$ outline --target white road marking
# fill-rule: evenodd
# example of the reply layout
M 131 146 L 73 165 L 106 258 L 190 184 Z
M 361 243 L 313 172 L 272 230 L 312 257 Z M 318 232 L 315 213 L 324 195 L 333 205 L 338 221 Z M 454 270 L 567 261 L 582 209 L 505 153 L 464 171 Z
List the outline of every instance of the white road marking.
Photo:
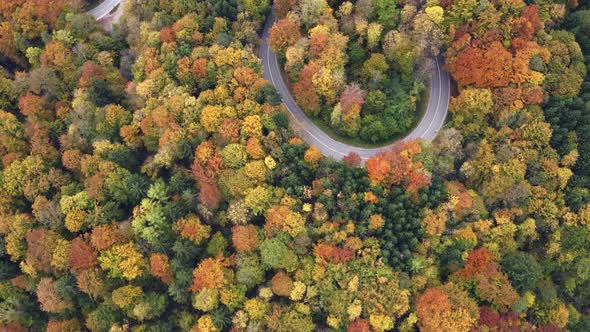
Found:
M 437 104 L 436 110 L 433 118 L 425 132 L 424 135 L 426 135 L 430 129 L 432 125 L 436 120 L 436 117 L 438 113 L 440 105 L 440 102 L 442 90 L 442 84 L 440 68 L 439 65 L 438 60 L 435 56 L 435 60 L 437 69 L 437 73 L 439 84 L 439 89 Z

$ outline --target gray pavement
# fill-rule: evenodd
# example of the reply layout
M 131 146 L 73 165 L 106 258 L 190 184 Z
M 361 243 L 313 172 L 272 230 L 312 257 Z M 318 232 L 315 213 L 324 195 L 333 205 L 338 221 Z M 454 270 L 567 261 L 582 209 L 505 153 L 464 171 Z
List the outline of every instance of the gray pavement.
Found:
M 110 13 L 115 7 L 116 6 L 122 2 L 124 0 L 106 0 L 102 2 L 96 7 L 87 12 L 91 16 L 95 17 L 96 21 L 101 19 Z

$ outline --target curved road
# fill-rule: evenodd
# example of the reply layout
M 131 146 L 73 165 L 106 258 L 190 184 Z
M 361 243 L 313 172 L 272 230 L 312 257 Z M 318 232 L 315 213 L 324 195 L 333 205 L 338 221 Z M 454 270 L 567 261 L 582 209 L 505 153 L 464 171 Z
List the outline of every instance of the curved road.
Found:
M 98 6 L 88 11 L 87 13 L 92 16 L 97 20 L 101 19 L 107 15 L 119 4 L 124 0 L 106 0 L 102 2 L 98 5 Z
M 272 14 L 267 21 L 264 29 L 259 53 L 264 71 L 264 76 L 277 90 L 281 96 L 290 116 L 293 129 L 309 144 L 318 147 L 324 155 L 340 159 L 352 152 L 359 154 L 363 162 L 380 151 L 387 150 L 397 142 L 377 148 L 363 148 L 350 145 L 337 141 L 325 133 L 314 124 L 297 105 L 282 76 L 276 54 L 270 50 L 267 40 L 270 28 L 274 21 Z M 443 125 L 447 114 L 450 95 L 450 82 L 449 75 L 442 68 L 443 58 L 436 58 L 430 86 L 430 98 L 425 114 L 414 130 L 402 140 L 421 138 L 427 140 L 433 140 Z

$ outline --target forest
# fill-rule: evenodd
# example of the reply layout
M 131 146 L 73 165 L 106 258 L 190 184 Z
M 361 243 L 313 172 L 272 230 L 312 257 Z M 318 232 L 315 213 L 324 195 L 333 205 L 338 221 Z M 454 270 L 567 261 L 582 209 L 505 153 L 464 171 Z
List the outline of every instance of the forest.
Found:
M 266 0 L 124 1 L 122 18 L 108 32 L 87 11 L 94 3 L 77 0 L 0 0 L 0 331 L 97 332 L 221 331 L 246 332 L 385 332 L 590 331 L 590 3 L 576 0 Z M 434 141 L 406 140 L 364 161 L 354 153 L 339 160 L 323 156 L 318 147 L 308 145 L 289 128 L 289 118 L 277 90 L 263 78 L 262 62 L 257 54 L 265 21 L 271 16 L 276 19 L 269 36 L 299 107 L 343 135 L 380 143 L 406 133 L 420 116 L 418 108 L 435 56 L 443 57 L 455 85 L 446 124 Z

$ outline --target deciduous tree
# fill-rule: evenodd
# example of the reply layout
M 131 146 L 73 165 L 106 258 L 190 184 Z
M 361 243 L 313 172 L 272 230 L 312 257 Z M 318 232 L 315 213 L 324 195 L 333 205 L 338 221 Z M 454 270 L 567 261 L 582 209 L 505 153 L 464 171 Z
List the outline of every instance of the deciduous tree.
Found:
M 110 277 L 121 277 L 129 280 L 133 280 L 141 276 L 146 272 L 148 265 L 146 259 L 133 242 L 114 246 L 110 249 L 101 253 L 100 257 L 98 259 L 102 268 L 108 271 Z
M 75 271 L 92 267 L 98 264 L 97 255 L 93 248 L 80 236 L 73 240 L 70 246 L 69 266 Z
M 199 264 L 193 271 L 193 281 L 191 291 L 196 292 L 200 291 L 204 288 L 215 289 L 220 290 L 224 285 L 224 277 L 225 273 L 223 260 L 219 258 L 207 258 L 202 261 Z
M 453 283 L 449 283 L 439 287 L 427 289 L 418 299 L 416 305 L 416 309 L 419 319 L 419 324 L 422 331 L 443 331 L 447 332 L 464 330 L 468 330 L 475 326 L 476 321 L 479 317 L 479 310 L 475 301 L 470 298 L 468 294 Z
M 276 22 L 271 28 L 269 32 L 268 42 L 271 48 L 274 52 L 284 52 L 289 46 L 293 46 L 297 41 L 300 37 L 299 28 L 296 22 L 288 18 L 284 18 Z
M 169 257 L 165 254 L 159 253 L 155 253 L 150 256 L 149 264 L 150 262 L 150 273 L 154 276 L 160 278 L 164 283 L 169 284 L 172 282 L 172 278 L 173 276 L 169 262 Z
M 237 225 L 232 227 L 232 242 L 237 251 L 247 251 L 256 249 L 260 244 L 260 232 L 258 228 L 254 225 Z
M 297 82 L 293 84 L 293 94 L 299 106 L 303 108 L 303 110 L 315 116 L 319 110 L 320 102 L 319 97 L 315 91 L 313 80 L 314 75 L 320 70 L 319 64 L 315 62 L 311 62 L 303 67 Z
M 53 257 L 53 253 L 57 245 L 57 242 L 60 237 L 55 232 L 48 230 L 37 228 L 28 232 L 26 236 L 27 247 L 26 262 L 38 271 L 51 272 L 52 268 L 51 263 Z
M 51 278 L 42 278 L 37 286 L 37 297 L 41 305 L 41 309 L 46 312 L 53 313 L 60 313 L 72 307 L 73 304 L 69 301 L 63 298 L 61 294 L 57 291 L 56 287 L 57 287 L 56 281 Z

